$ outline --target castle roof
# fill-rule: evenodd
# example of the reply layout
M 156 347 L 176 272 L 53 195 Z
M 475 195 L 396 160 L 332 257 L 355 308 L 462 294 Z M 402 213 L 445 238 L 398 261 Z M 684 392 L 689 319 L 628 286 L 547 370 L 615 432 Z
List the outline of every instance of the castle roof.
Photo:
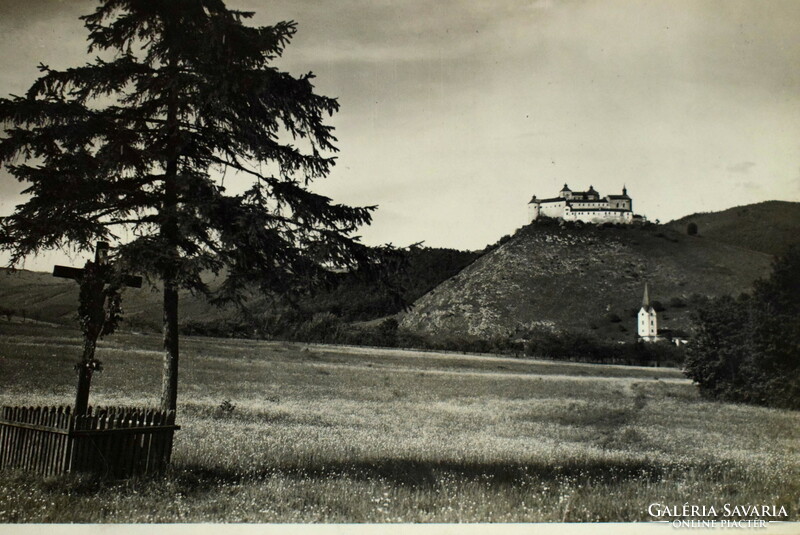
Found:
M 563 188 L 562 188 L 561 192 L 567 191 L 571 191 L 567 184 L 565 183 Z
M 585 208 L 578 206 L 576 208 L 583 212 L 617 212 L 624 213 L 631 211 L 627 209 L 609 208 L 604 207 L 598 208 Z M 572 203 L 567 203 L 567 206 L 572 207 Z
M 629 201 L 630 197 L 626 194 L 622 194 L 624 195 L 607 195 L 607 198 L 610 199 L 628 199 Z

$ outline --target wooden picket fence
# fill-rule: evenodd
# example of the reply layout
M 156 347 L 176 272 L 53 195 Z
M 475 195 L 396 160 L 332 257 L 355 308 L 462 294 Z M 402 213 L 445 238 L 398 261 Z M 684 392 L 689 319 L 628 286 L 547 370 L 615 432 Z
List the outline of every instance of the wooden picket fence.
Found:
M 163 471 L 170 461 L 174 432 L 181 428 L 175 425 L 174 411 L 167 412 L 120 407 L 89 408 L 86 414 L 72 415 L 70 407 L 2 407 L 0 414 L 0 469 L 13 468 L 34 471 L 47 475 L 78 472 L 94 472 L 106 477 L 120 478 Z

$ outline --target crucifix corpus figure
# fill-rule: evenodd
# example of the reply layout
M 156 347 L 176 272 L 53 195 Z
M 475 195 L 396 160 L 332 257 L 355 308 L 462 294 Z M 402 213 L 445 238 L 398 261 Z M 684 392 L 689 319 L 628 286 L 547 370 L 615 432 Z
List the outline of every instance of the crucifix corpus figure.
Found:
M 108 262 L 109 243 L 97 242 L 94 262 L 88 260 L 83 269 L 55 265 L 53 276 L 73 279 L 79 282 L 80 287 L 79 308 L 79 319 L 84 338 L 84 346 L 82 359 L 76 366 L 78 380 L 75 404 L 75 414 L 85 414 L 87 410 L 92 374 L 102 369 L 101 362 L 94 358 L 96 345 L 98 338 L 113 333 L 121 317 L 121 291 L 123 286 L 140 288 L 142 283 L 142 278 L 118 274 Z

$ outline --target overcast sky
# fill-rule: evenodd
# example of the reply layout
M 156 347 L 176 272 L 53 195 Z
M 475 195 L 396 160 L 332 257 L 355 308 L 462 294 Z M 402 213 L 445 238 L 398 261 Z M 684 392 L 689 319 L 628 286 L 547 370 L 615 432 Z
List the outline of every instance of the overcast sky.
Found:
M 526 0 L 343 0 L 324 2 L 308 0 L 228 0 L 229 7 L 257 11 L 251 24 L 264 25 L 291 18 L 299 23 L 299 33 L 277 65 L 295 74 L 314 71 L 318 92 L 340 99 L 341 111 L 332 120 L 342 153 L 332 174 L 313 188 L 349 205 L 380 205 L 372 226 L 360 232 L 366 243 L 405 245 L 422 240 L 430 246 L 478 249 L 526 223 L 526 205 L 531 196 L 553 197 L 565 182 L 575 190 L 594 186 L 601 194 L 618 193 L 626 184 L 636 212 L 664 222 L 697 211 L 711 211 L 772 199 L 800 201 L 800 1 L 672 0 L 668 2 Z M 0 0 L 0 94 L 23 93 L 36 77 L 39 61 L 58 68 L 87 62 L 85 32 L 77 16 L 93 11 L 95 2 L 80 0 Z M 20 185 L 0 175 L 0 213 L 9 213 L 19 201 Z M 50 258 L 26 263 L 27 268 L 50 270 Z

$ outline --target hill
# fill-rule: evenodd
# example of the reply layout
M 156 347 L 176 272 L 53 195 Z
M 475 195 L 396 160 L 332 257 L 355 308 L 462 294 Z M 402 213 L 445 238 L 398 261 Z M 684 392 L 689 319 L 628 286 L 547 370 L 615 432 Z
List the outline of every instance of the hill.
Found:
M 346 322 L 367 321 L 392 315 L 403 310 L 403 303 L 394 298 L 383 288 L 378 287 L 375 283 L 355 277 L 345 277 L 341 284 L 330 290 L 320 292 L 312 297 L 303 300 L 300 304 L 306 315 L 329 313 Z M 413 247 L 405 253 L 407 263 L 404 269 L 389 273 L 388 281 L 391 286 L 402 288 L 402 300 L 406 303 L 412 303 L 442 282 L 455 275 L 481 255 L 481 253 L 443 248 Z M 265 309 L 263 305 L 256 304 L 255 308 Z
M 16 317 L 23 320 L 33 320 L 66 325 L 77 325 L 78 285 L 75 281 L 57 278 L 48 273 L 19 270 L 13 271 L 4 268 L 0 272 L 0 300 L 3 304 L 2 308 L 11 310 Z M 145 286 L 140 289 L 127 289 L 123 295 L 123 328 L 147 331 L 161 330 L 161 292 L 157 289 Z M 200 298 L 185 292 L 181 292 L 181 318 L 191 318 L 196 321 L 211 321 L 234 315 L 235 311 L 231 308 L 221 309 L 209 305 Z
M 768 201 L 761 203 L 741 206 L 718 212 L 708 213 L 697 213 L 669 222 L 665 226 L 678 232 L 685 233 L 688 225 L 693 222 L 697 225 L 699 237 L 722 242 L 773 255 L 783 254 L 791 245 L 800 243 L 800 202 Z
M 234 307 L 216 308 L 200 297 L 182 291 L 180 299 L 180 322 L 188 332 L 248 335 L 259 322 L 251 320 L 269 313 L 284 317 L 281 323 L 305 321 L 317 314 L 330 314 L 344 321 L 366 321 L 394 314 L 402 310 L 402 304 L 367 281 L 344 275 L 342 283 L 336 287 L 301 300 L 298 309 L 290 311 L 288 306 L 265 296 L 256 296 L 248 303 L 246 320 Z M 0 270 L 0 316 L 5 308 L 21 319 L 28 319 L 60 324 L 76 324 L 78 286 L 74 281 L 55 278 L 50 273 Z M 404 300 L 410 303 L 458 272 L 478 257 L 480 253 L 439 248 L 416 247 L 407 252 L 408 265 L 404 272 L 391 273 L 391 284 L 402 286 Z M 127 289 L 123 297 L 124 320 L 123 328 L 145 331 L 156 331 L 161 329 L 161 290 L 145 287 L 141 289 Z
M 680 330 L 689 328 L 688 315 L 692 302 L 704 295 L 737 294 L 749 288 L 753 281 L 770 272 L 771 255 L 697 237 L 655 225 L 606 227 L 560 224 L 553 220 L 543 220 L 522 228 L 512 237 L 418 300 L 411 311 L 402 317 L 401 326 L 417 333 L 440 337 L 471 336 L 484 338 L 525 336 L 529 331 L 562 329 L 593 332 L 602 338 L 632 340 L 635 334 L 635 315 L 640 305 L 645 282 L 649 282 L 651 299 L 659 301 L 666 308 L 660 315 L 660 326 Z

